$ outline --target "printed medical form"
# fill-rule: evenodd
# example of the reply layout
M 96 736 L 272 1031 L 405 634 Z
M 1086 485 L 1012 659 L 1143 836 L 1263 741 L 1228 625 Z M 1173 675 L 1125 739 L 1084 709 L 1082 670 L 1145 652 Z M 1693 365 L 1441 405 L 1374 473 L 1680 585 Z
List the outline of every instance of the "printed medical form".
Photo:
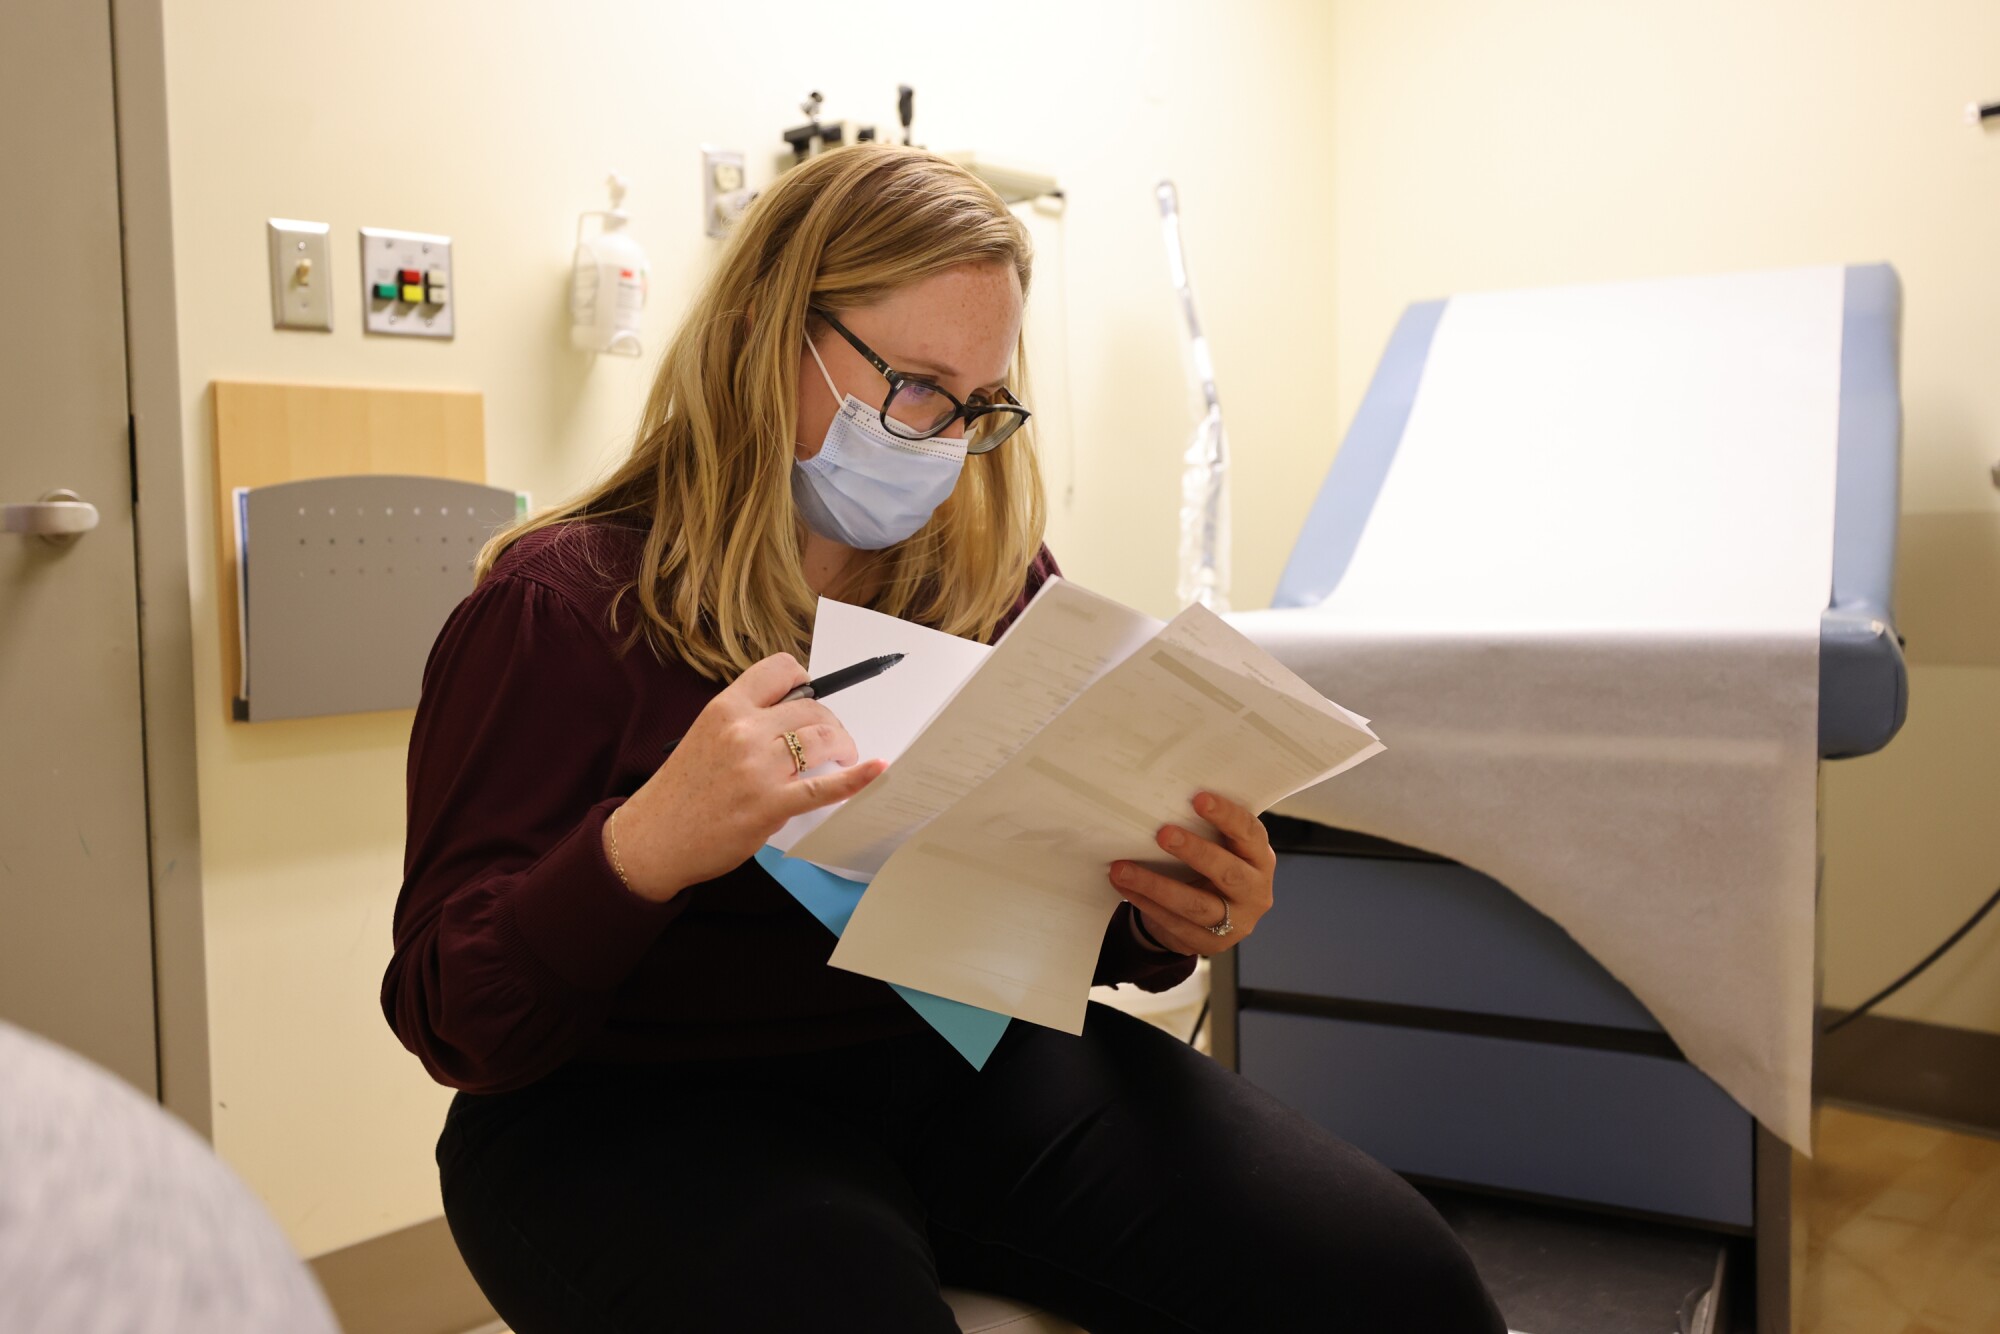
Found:
M 1126 858 L 1184 878 L 1188 869 L 1159 851 L 1153 833 L 1172 821 L 1215 835 L 1188 805 L 1195 791 L 1212 790 L 1257 812 L 1382 750 L 1366 721 L 1327 700 L 1204 607 L 1193 605 L 1167 624 L 1055 578 L 992 649 L 876 613 L 823 599 L 819 605 L 810 671 L 889 651 L 908 655 L 896 671 L 846 691 L 830 703 L 865 757 L 892 760 L 885 774 L 847 803 L 788 824 L 771 843 L 797 857 L 870 884 L 830 959 L 835 966 L 1060 1029 L 1080 1032 L 1100 940 L 1119 899 L 1105 875 L 1110 861 Z

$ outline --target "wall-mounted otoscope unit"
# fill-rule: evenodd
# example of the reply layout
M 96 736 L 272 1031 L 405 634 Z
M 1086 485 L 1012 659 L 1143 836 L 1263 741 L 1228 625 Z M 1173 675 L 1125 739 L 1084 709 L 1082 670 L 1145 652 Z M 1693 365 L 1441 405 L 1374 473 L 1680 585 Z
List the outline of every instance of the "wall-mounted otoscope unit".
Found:
M 803 161 L 813 153 L 816 145 L 821 149 L 838 147 L 848 142 L 846 122 L 842 121 L 822 121 L 819 116 L 825 102 L 823 95 L 815 89 L 799 107 L 807 118 L 805 123 L 781 131 L 781 139 L 791 150 L 795 164 Z M 904 146 L 913 144 L 911 129 L 914 107 L 914 88 L 904 83 L 898 86 L 897 108 Z M 878 137 L 875 125 L 856 125 L 852 141 L 857 143 L 872 142 Z
M 1055 176 L 1046 172 L 983 160 L 970 150 L 961 150 L 942 154 L 986 182 L 1007 204 L 1062 202 L 1065 195 Z M 792 166 L 802 163 L 815 153 L 850 142 L 845 121 L 820 119 L 826 100 L 821 92 L 814 91 L 799 105 L 807 120 L 781 132 L 780 137 L 790 150 Z M 914 88 L 906 83 L 897 86 L 897 114 L 903 146 L 913 146 Z M 856 125 L 851 142 L 872 142 L 879 136 L 875 125 Z

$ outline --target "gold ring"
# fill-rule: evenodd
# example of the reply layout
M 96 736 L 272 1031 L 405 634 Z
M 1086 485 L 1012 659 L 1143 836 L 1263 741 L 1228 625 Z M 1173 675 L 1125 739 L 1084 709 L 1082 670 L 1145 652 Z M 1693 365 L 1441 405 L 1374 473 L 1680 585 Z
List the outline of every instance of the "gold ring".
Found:
M 789 750 L 795 766 L 795 773 L 802 773 L 807 766 L 803 749 L 796 732 L 789 731 L 783 734 L 783 739 Z

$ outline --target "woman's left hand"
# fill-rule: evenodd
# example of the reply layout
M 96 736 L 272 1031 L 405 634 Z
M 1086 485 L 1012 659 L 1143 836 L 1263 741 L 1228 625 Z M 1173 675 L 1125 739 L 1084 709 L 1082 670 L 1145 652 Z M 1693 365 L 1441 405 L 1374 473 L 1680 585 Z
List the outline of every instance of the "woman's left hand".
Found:
M 1158 845 L 1202 877 L 1192 885 L 1126 861 L 1112 862 L 1109 873 L 1111 884 L 1132 905 L 1157 943 L 1184 954 L 1215 955 L 1236 945 L 1249 934 L 1272 905 L 1275 856 L 1261 820 L 1242 807 L 1213 793 L 1196 794 L 1192 808 L 1220 832 L 1220 844 L 1173 823 L 1156 832 Z M 1226 920 L 1230 926 L 1225 935 L 1214 932 Z

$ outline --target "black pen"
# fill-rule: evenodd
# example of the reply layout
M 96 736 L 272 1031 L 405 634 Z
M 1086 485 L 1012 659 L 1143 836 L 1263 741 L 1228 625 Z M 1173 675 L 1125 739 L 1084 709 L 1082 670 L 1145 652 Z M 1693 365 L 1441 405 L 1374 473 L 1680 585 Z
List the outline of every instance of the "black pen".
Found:
M 900 652 L 872 658 L 838 670 L 798 686 L 781 698 L 780 703 L 801 699 L 822 699 L 836 692 L 878 676 L 901 661 L 906 656 Z M 663 747 L 663 755 L 671 754 L 679 742 L 679 737 Z

